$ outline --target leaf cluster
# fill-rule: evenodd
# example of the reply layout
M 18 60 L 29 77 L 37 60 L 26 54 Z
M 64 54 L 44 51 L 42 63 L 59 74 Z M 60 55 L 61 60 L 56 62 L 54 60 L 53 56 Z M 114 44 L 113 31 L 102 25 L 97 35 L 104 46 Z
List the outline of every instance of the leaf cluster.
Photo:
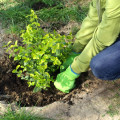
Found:
M 18 41 L 16 41 L 14 45 L 13 44 L 12 46 L 10 41 L 7 45 L 8 47 L 7 51 L 11 50 L 11 53 L 9 57 L 14 57 L 14 61 L 19 61 L 19 63 L 13 71 L 13 73 L 16 73 L 18 77 L 21 77 L 21 79 L 27 80 L 30 87 L 31 86 L 35 86 L 34 90 L 35 92 L 41 90 L 41 89 L 45 89 L 48 87 L 50 87 L 50 83 L 55 81 L 54 80 L 52 74 L 53 73 L 57 70 L 66 58 L 70 52 L 71 50 L 71 42 L 72 36 L 70 35 L 67 36 L 63 35 L 63 36 L 54 31 L 53 33 L 47 33 L 43 30 L 40 28 L 40 24 L 37 21 L 37 15 L 33 12 L 35 11 L 31 10 L 31 14 L 29 15 L 31 23 L 26 27 L 26 30 L 23 30 L 21 36 L 23 39 L 22 41 L 23 45 L 21 46 L 18 45 Z

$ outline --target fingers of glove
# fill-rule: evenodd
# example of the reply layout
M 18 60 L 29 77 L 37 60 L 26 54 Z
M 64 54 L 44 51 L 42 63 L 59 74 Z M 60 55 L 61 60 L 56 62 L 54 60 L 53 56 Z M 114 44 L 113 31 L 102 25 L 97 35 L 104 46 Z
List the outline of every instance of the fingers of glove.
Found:
M 75 80 L 71 77 L 70 76 L 66 71 L 64 72 L 63 72 L 59 74 L 58 73 L 57 80 L 58 81 L 62 82 L 69 81 Z
M 62 72 L 66 70 L 66 67 L 67 69 L 69 65 L 71 65 L 74 59 L 74 57 L 69 57 L 60 67 L 60 72 Z
M 63 75 L 64 77 L 64 72 L 63 72 L 59 74 L 58 73 L 56 80 L 58 81 L 62 81 Z

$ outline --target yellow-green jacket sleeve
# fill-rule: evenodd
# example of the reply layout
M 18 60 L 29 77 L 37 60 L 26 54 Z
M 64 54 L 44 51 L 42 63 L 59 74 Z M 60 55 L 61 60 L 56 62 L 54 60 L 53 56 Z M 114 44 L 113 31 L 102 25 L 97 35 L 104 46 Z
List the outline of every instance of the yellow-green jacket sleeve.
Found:
M 75 41 L 73 45 L 73 51 L 77 52 L 81 52 L 88 42 L 89 42 L 92 37 L 94 31 L 98 24 L 99 24 L 97 11 L 96 6 L 96 0 L 92 0 L 91 4 L 90 2 L 89 11 L 87 16 L 83 21 L 81 27 L 81 28 L 78 32 L 75 37 Z
M 91 39 L 86 46 L 80 55 L 75 58 L 71 66 L 74 72 L 75 71 L 77 73 L 84 72 L 88 70 L 91 59 L 97 54 L 101 51 L 115 42 L 120 32 L 120 1 L 118 0 L 106 0 L 105 9 L 105 10 L 102 16 L 102 20 L 101 22 L 94 31 L 93 35 Z

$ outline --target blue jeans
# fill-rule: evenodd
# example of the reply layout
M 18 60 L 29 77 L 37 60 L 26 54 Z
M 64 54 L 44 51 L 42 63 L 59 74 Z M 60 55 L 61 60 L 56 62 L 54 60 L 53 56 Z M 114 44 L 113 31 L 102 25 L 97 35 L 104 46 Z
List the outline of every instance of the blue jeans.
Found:
M 93 73 L 97 78 L 104 80 L 114 80 L 120 78 L 120 37 L 118 38 L 117 38 L 116 42 L 110 46 L 106 48 L 95 56 L 93 57 L 90 63 L 90 66 Z

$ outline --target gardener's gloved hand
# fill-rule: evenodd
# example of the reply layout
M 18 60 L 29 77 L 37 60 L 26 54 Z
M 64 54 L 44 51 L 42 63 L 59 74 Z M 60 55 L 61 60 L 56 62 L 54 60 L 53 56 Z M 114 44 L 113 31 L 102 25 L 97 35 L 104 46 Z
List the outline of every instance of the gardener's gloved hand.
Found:
M 71 89 L 73 89 L 75 86 L 75 80 L 78 76 L 79 77 L 80 74 L 78 74 L 74 72 L 73 71 L 71 68 L 71 66 L 69 66 L 65 71 L 57 75 L 57 78 L 55 82 L 54 83 L 55 87 L 61 91 L 65 93 L 69 93 Z
M 67 69 L 69 65 L 71 65 L 75 57 L 79 55 L 81 53 L 71 52 L 69 56 L 65 61 L 60 67 L 60 72 L 62 72 L 66 70 L 66 67 Z

